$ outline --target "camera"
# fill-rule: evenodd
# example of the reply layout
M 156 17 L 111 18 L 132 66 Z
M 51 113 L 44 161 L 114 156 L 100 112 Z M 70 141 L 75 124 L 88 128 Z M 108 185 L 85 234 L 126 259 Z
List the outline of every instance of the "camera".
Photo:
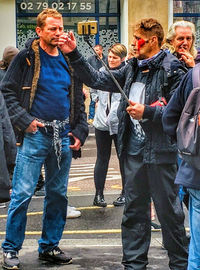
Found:
M 97 21 L 92 21 L 86 20 L 88 21 L 78 22 L 77 30 L 78 34 L 79 35 L 83 35 L 87 36 L 89 35 L 93 35 L 97 34 Z

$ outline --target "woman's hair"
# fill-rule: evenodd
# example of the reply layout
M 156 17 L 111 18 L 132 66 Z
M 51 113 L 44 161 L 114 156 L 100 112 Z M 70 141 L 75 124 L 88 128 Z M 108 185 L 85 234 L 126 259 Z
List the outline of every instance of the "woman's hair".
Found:
M 48 8 L 42 11 L 42 12 L 38 14 L 36 22 L 37 22 L 37 26 L 41 28 L 43 28 L 45 26 L 45 22 L 47 17 L 62 18 L 62 16 L 56 9 L 52 9 Z
M 176 28 L 179 27 L 190 28 L 192 32 L 192 39 L 193 37 L 192 45 L 190 49 L 190 52 L 194 59 L 195 59 L 197 55 L 197 51 L 195 47 L 195 26 L 192 22 L 181 20 L 183 21 L 177 21 L 171 25 L 168 31 L 166 38 L 166 40 L 162 47 L 163 49 L 167 49 L 172 53 L 176 52 L 172 44 L 171 43 L 174 38 L 175 38 L 176 34 Z
M 108 53 L 111 52 L 116 55 L 120 57 L 122 59 L 126 57 L 127 53 L 127 51 L 126 46 L 120 43 L 116 43 L 114 44 L 108 49 Z

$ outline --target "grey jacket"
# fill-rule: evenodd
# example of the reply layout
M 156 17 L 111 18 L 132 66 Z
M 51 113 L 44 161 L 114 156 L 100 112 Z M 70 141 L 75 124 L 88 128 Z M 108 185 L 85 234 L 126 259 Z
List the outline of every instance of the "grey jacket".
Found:
M 7 166 L 12 165 L 15 163 L 16 151 L 16 144 L 15 137 L 9 117 L 5 103 L 2 93 L 0 91 L 0 202 L 6 202 L 10 200 L 9 189 L 10 191 L 10 184 L 9 175 L 8 171 Z
M 105 91 L 92 89 L 91 94 L 93 100 L 98 98 L 98 102 L 97 109 L 95 115 L 93 124 L 95 128 L 104 131 L 109 131 L 110 135 L 117 134 L 118 132 L 118 126 L 119 122 L 117 114 L 117 112 L 121 97 L 121 94 L 119 93 L 103 92 Z M 100 71 L 104 71 L 105 69 L 103 66 L 100 70 Z M 107 115 L 107 113 L 108 108 L 109 109 L 109 113 Z

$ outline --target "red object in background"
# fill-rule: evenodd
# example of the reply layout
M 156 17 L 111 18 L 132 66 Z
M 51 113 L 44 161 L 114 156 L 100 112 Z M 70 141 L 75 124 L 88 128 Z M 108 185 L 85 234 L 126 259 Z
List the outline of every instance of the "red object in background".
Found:
M 160 106 L 166 106 L 167 104 L 167 102 L 165 98 L 164 97 L 160 97 L 162 98 L 158 98 L 160 99 L 150 105 L 151 107 Z
M 138 50 L 139 52 L 140 48 L 147 42 L 143 39 L 141 37 L 138 41 Z

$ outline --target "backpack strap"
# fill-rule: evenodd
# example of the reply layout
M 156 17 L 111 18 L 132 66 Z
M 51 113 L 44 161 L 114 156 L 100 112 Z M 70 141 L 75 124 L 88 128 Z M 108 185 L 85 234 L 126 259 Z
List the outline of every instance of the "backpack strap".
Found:
M 200 87 L 200 63 L 196 65 L 195 65 L 192 71 L 193 88 L 195 88 Z

